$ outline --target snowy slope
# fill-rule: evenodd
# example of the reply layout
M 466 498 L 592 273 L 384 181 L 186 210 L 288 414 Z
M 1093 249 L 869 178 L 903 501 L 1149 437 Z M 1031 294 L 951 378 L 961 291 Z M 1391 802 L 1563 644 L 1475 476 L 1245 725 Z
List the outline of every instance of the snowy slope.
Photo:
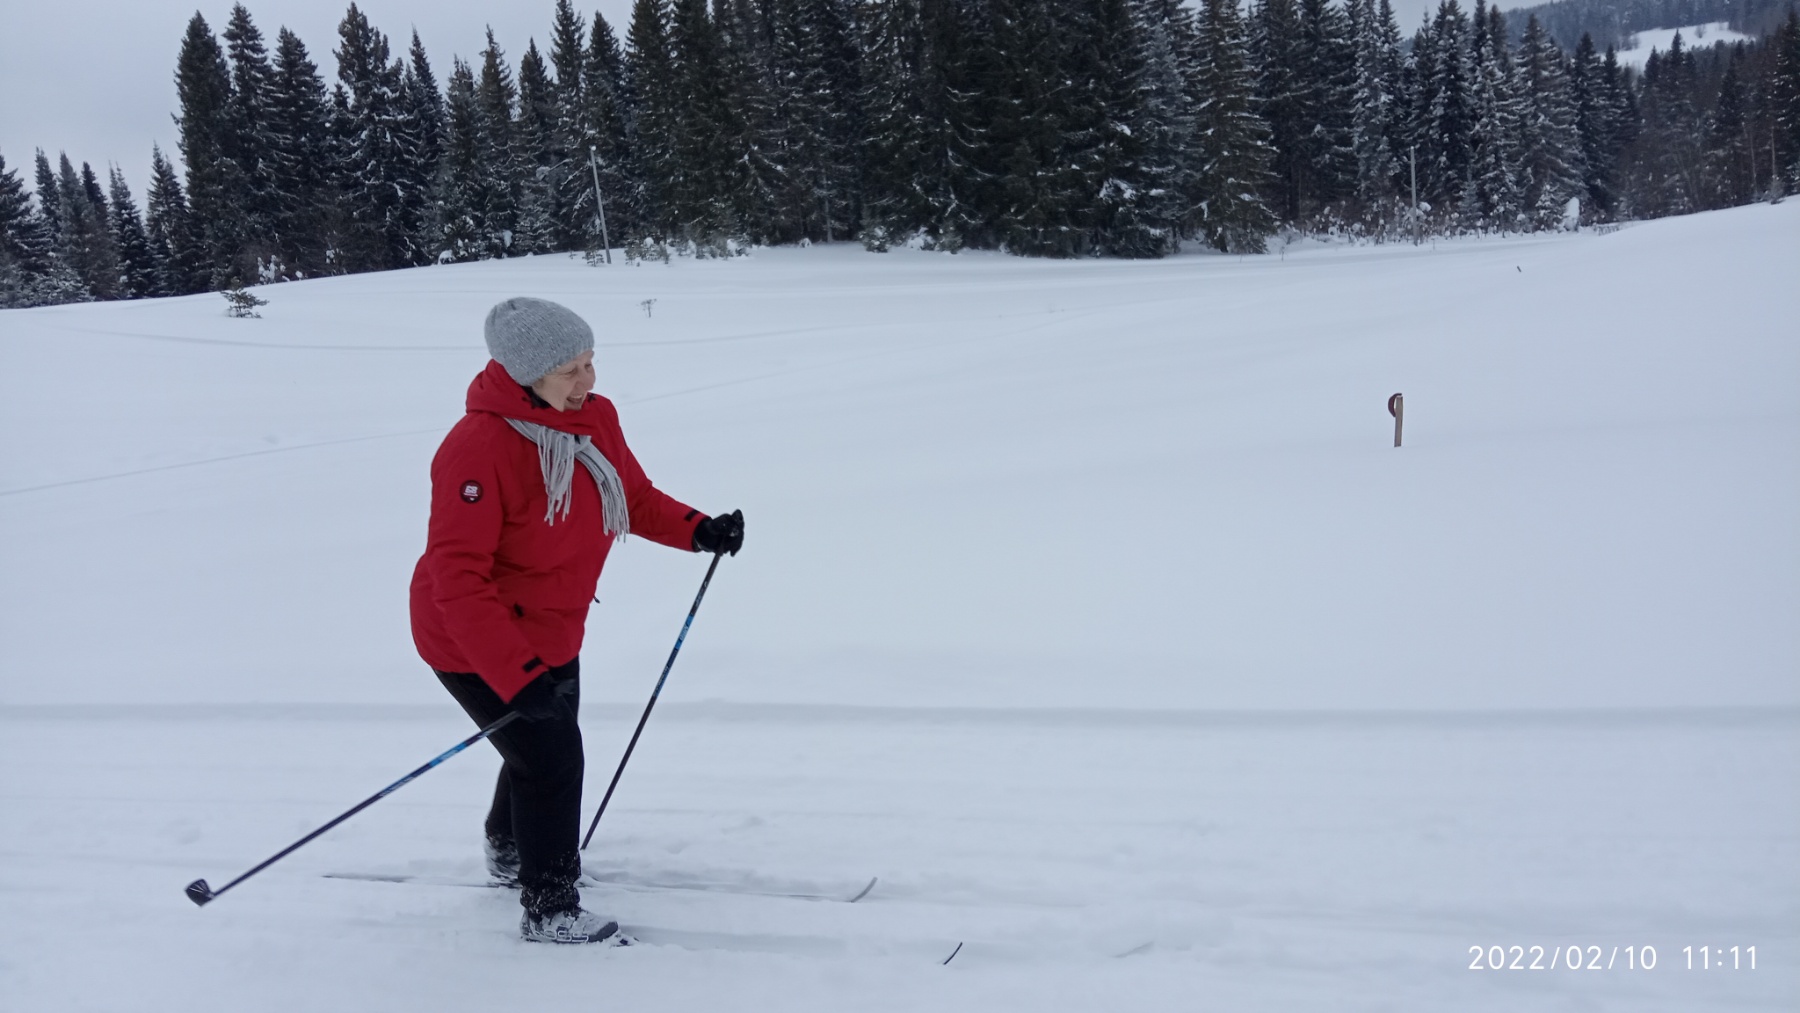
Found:
M 0 312 L 0 1009 L 492 1009 L 533 999 L 650 1009 L 1774 1009 L 1800 1000 L 1800 710 L 1800 201 L 1573 236 L 1112 264 L 813 247 L 716 262 L 595 269 L 560 257 L 278 285 L 261 320 L 228 320 L 217 297 Z M 618 915 L 648 946 L 578 955 L 517 944 L 511 897 L 482 889 L 322 878 L 332 872 L 471 877 L 492 755 L 462 756 L 202 912 L 178 893 L 196 875 L 219 883 L 455 740 L 467 726 L 410 650 L 403 591 L 423 536 L 426 466 L 481 361 L 479 321 L 493 300 L 519 292 L 567 301 L 597 326 L 601 383 L 653 478 L 704 509 L 744 508 L 750 539 L 722 569 L 593 853 L 589 903 Z M 583 654 L 591 811 L 698 582 L 703 561 L 635 541 L 614 555 Z M 1469 946 L 1657 946 L 1655 972 L 1470 972 Z M 1684 946 L 1760 946 L 1758 971 L 1726 975 L 1679 970 Z M 762 896 L 756 890 L 838 893 L 882 880 L 859 904 Z M 1393 450 L 1385 400 L 1406 392 L 1407 446 Z
M 1295 252 L 1284 258 L 1051 263 L 996 256 L 781 249 L 739 261 L 596 269 L 562 258 L 438 268 L 276 286 L 261 320 L 225 319 L 218 296 L 9 312 L 0 317 L 0 521 L 12 533 L 0 606 L 7 672 L 0 702 L 436 702 L 441 692 L 412 654 L 404 591 L 423 538 L 427 462 L 483 359 L 479 329 L 487 305 L 510 292 L 561 298 L 591 318 L 601 335 L 600 390 L 618 400 L 629 439 L 659 485 L 707 510 L 745 509 L 751 547 L 723 569 L 679 685 L 688 699 L 900 705 L 1215 707 L 1580 707 L 1797 703 L 1800 473 L 1800 348 L 1794 341 L 1800 213 L 1792 203 L 1656 223 L 1602 236 Z M 638 541 L 614 556 L 590 628 L 600 671 L 654 672 L 703 566 Z M 1395 451 L 1385 401 L 1407 394 L 1408 446 Z M 17 677 L 62 668 L 78 644 L 86 679 Z M 633 678 L 603 685 L 609 700 L 642 696 Z

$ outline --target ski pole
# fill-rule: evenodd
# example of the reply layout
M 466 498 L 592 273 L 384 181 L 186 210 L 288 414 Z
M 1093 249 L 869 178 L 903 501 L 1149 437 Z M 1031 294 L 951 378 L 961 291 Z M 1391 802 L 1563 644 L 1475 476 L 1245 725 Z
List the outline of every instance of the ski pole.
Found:
M 503 716 L 383 789 L 214 891 L 203 878 L 190 883 L 185 889 L 186 895 L 197 905 L 202 906 L 291 853 L 470 746 L 481 741 L 519 717 L 517 711 L 510 711 Z
M 595 815 L 581 843 L 581 850 L 585 850 L 592 838 L 612 796 L 665 683 L 723 553 L 719 552 L 714 555 L 665 666 L 632 736 Z

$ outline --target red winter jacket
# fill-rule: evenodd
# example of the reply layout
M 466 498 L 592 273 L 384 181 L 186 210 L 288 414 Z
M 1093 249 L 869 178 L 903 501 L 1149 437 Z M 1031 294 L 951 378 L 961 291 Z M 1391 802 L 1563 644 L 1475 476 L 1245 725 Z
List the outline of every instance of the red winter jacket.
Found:
M 574 660 L 582 645 L 586 615 L 613 540 L 604 534 L 598 487 L 585 467 L 574 467 L 571 513 L 546 524 L 547 497 L 536 445 L 507 424 L 507 416 L 588 437 L 618 472 L 626 494 L 631 534 L 691 552 L 694 527 L 706 516 L 655 489 L 626 445 L 613 403 L 592 393 L 579 411 L 565 412 L 541 405 L 492 360 L 469 387 L 464 418 L 446 436 L 431 465 L 432 494 L 427 547 L 415 569 L 410 596 L 412 631 L 421 656 L 434 670 L 476 673 L 506 702 L 547 667 Z

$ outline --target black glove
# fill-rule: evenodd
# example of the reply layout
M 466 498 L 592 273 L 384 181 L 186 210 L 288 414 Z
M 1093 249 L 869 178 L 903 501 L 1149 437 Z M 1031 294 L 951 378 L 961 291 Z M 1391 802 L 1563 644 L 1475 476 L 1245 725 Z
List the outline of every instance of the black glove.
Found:
M 512 707 L 527 723 L 561 718 L 569 714 L 570 701 L 577 688 L 577 678 L 555 679 L 546 671 L 517 693 L 511 703 Z
M 735 510 L 731 513 L 705 519 L 696 526 L 693 533 L 693 547 L 696 552 L 728 553 L 734 555 L 742 548 L 744 533 L 744 518 L 741 510 Z

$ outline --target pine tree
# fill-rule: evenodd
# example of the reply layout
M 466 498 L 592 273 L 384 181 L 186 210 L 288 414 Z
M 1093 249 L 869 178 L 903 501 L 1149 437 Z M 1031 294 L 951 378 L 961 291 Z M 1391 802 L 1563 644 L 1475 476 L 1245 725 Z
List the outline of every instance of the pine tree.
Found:
M 1775 160 L 1786 176 L 1785 190 L 1791 192 L 1800 188 L 1800 14 L 1790 7 L 1786 22 L 1773 40 L 1774 56 L 1769 88 L 1769 101 L 1775 128 Z
M 1306 83 L 1301 73 L 1302 25 L 1294 0 L 1258 0 L 1251 18 L 1251 63 L 1257 74 L 1258 111 L 1267 125 L 1273 154 L 1272 165 L 1274 206 L 1282 218 L 1291 222 L 1301 219 L 1303 195 L 1308 191 L 1309 168 L 1304 160 L 1304 140 L 1312 126 L 1307 120 Z
M 766 91 L 762 130 L 776 174 L 768 177 L 767 199 L 774 213 L 774 239 L 825 240 L 834 223 L 826 214 L 835 182 L 842 189 L 833 113 L 833 101 L 825 71 L 821 35 L 807 17 L 811 8 L 799 0 L 766 0 L 769 35 L 766 60 L 769 85 Z
M 1355 192 L 1356 156 L 1353 141 L 1355 78 L 1355 52 L 1348 19 L 1342 9 L 1327 0 L 1300 0 L 1298 44 L 1294 47 L 1302 122 L 1308 126 L 1298 138 L 1297 158 L 1303 167 L 1300 198 L 1309 208 L 1318 209 L 1334 203 Z
M 498 258 L 514 255 L 515 238 L 519 228 L 522 177 L 515 120 L 519 94 L 511 71 L 490 27 L 476 84 L 477 135 L 479 139 L 481 176 L 473 183 L 488 256 Z
M 205 291 L 209 287 L 210 275 L 199 230 L 193 221 L 177 174 L 158 147 L 153 147 L 152 176 L 146 202 L 146 235 L 153 263 L 157 265 L 156 292 L 162 295 L 179 295 Z
M 989 110 L 977 157 L 991 182 L 981 195 L 992 243 L 1015 254 L 1068 257 L 1086 252 L 1087 231 L 1084 226 L 1091 198 L 1074 155 L 1093 145 L 1094 118 L 1081 102 L 1086 99 L 1063 41 L 1096 30 L 1091 24 L 1064 25 L 1050 5 L 1029 0 L 992 0 L 989 29 L 980 36 Z
M 443 230 L 442 207 L 434 200 L 445 147 L 445 103 L 424 47 L 416 30 L 412 34 L 406 69 L 403 79 L 403 120 L 412 127 L 404 170 L 406 201 L 406 226 L 412 236 L 411 262 L 416 263 L 434 263 L 443 249 L 437 241 Z
M 68 301 L 59 297 L 54 270 L 60 266 L 56 258 L 51 227 L 42 214 L 33 206 L 22 182 L 0 156 L 0 308 L 26 307 Z M 70 280 L 65 268 L 61 280 Z
M 670 97 L 674 116 L 668 142 L 667 210 L 678 238 L 702 248 L 715 249 L 743 233 L 734 200 L 744 192 L 741 171 L 745 130 L 728 95 L 723 43 L 705 0 L 675 0 L 667 32 L 671 64 Z
M 387 37 L 373 27 L 353 2 L 339 26 L 340 47 L 334 51 L 345 104 L 338 125 L 345 175 L 338 181 L 350 226 L 342 254 L 346 270 L 376 270 L 426 262 L 430 256 L 418 239 L 428 181 L 419 177 L 419 126 L 408 118 L 405 102 L 405 62 L 392 57 Z
M 1591 36 L 1584 33 L 1570 64 L 1570 89 L 1575 107 L 1576 128 L 1586 169 L 1584 177 L 1586 215 L 1604 220 L 1612 217 L 1616 200 L 1614 173 L 1617 151 L 1617 126 L 1612 105 L 1608 99 L 1605 69 L 1597 55 Z
M 482 119 L 473 71 L 460 59 L 456 59 L 446 85 L 445 108 L 444 156 L 434 190 L 437 213 L 437 233 L 432 237 L 439 261 L 466 262 L 492 255 L 481 185 L 489 177 L 484 161 Z
M 1735 46 L 1722 78 L 1710 123 L 1707 145 L 1709 202 L 1713 206 L 1732 206 L 1751 200 L 1752 186 L 1749 173 L 1748 98 L 1739 71 L 1744 49 Z
M 1477 116 L 1474 71 L 1471 50 L 1471 24 L 1456 0 L 1441 0 L 1422 51 L 1415 43 L 1415 54 L 1421 56 L 1416 71 L 1417 85 L 1413 143 L 1417 146 L 1421 197 L 1437 206 L 1453 206 L 1460 198 L 1473 170 L 1472 140 Z
M 1366 213 L 1384 221 L 1396 208 L 1398 166 L 1393 147 L 1397 115 L 1397 30 L 1389 0 L 1383 0 L 1379 11 L 1371 0 L 1352 0 L 1349 10 L 1355 53 L 1355 87 L 1352 103 L 1352 146 L 1356 160 L 1356 196 Z
M 1642 106 L 1643 126 L 1642 144 L 1646 155 L 1638 160 L 1634 190 L 1639 210 L 1652 215 L 1684 214 L 1702 208 L 1705 132 L 1700 111 L 1695 104 L 1696 67 L 1678 31 L 1667 54 L 1653 52 L 1644 69 Z
M 58 192 L 56 177 L 42 148 L 35 151 L 35 173 L 36 195 L 39 211 L 48 230 L 49 239 L 53 247 L 59 240 L 63 227 L 60 214 L 61 198 Z
M 557 223 L 561 220 L 558 198 L 562 190 L 558 175 L 567 169 L 567 157 L 558 144 L 556 94 L 534 40 L 530 40 L 519 66 L 518 88 L 519 98 L 515 132 L 519 194 L 519 221 L 512 251 L 517 254 L 547 253 L 555 248 Z
M 1504 17 L 1497 8 L 1489 9 L 1484 0 L 1477 0 L 1470 43 L 1474 90 L 1474 118 L 1470 140 L 1471 163 L 1459 203 L 1460 214 L 1465 228 L 1509 230 L 1520 227 L 1527 200 L 1527 181 L 1522 162 L 1522 133 L 1525 128 L 1525 108 L 1519 97 Z
M 1583 194 L 1586 170 L 1577 123 L 1577 113 L 1571 92 L 1563 53 L 1533 15 L 1528 20 L 1518 55 L 1519 91 L 1522 105 L 1520 162 L 1524 175 L 1523 206 L 1538 228 L 1555 228 L 1563 217 L 1568 201 Z
M 280 29 L 267 103 L 267 163 L 269 167 L 271 229 L 285 265 L 293 277 L 306 277 L 326 273 L 331 267 L 330 251 L 339 239 L 338 198 L 334 183 L 331 125 L 324 84 L 302 41 L 287 28 Z
M 224 53 L 203 17 L 197 12 L 188 24 L 177 61 L 177 89 L 181 110 L 178 118 L 181 154 L 186 167 L 188 206 L 198 234 L 206 288 L 224 288 L 236 278 L 237 245 L 240 234 L 232 192 L 234 169 L 229 160 L 227 134 L 230 121 L 231 83 Z
M 861 103 L 867 119 L 862 155 L 864 196 L 863 239 L 874 250 L 921 235 L 931 245 L 940 240 L 938 226 L 953 202 L 950 186 L 951 123 L 943 89 L 945 52 L 935 45 L 925 13 L 934 0 L 893 0 L 873 7 L 864 23 L 864 90 Z
M 590 146 L 598 148 L 599 135 L 586 129 L 587 92 L 582 69 L 586 61 L 584 21 L 568 0 L 556 0 L 550 43 L 550 63 L 554 71 L 554 129 L 557 158 L 554 175 L 555 205 L 560 209 L 552 224 L 552 248 L 565 250 L 580 249 L 589 246 L 589 233 L 598 231 L 594 224 L 596 217 L 592 192 L 594 171 L 590 163 Z
M 274 76 L 262 36 L 244 5 L 235 3 L 223 34 L 232 82 L 221 143 L 223 183 L 227 210 L 216 231 L 228 250 L 233 273 L 244 280 L 280 273 L 279 256 L 273 229 L 278 199 L 275 189 L 269 109 Z
M 609 23 L 596 11 L 580 68 L 581 103 L 575 123 L 576 137 L 570 148 L 575 170 L 567 177 L 571 193 L 566 202 L 573 225 L 580 230 L 577 242 L 589 250 L 599 250 L 603 235 L 607 242 L 621 242 L 627 237 L 644 235 L 650 226 L 643 200 L 646 188 L 637 173 L 641 165 L 629 135 L 636 108 L 626 78 L 626 62 Z M 603 198 L 606 226 L 602 230 L 593 187 L 597 177 Z
M 125 180 L 116 166 L 109 169 L 108 205 L 109 209 L 108 224 L 118 256 L 120 275 L 120 296 L 126 298 L 142 298 L 160 294 L 158 283 L 159 268 L 147 238 L 143 222 Z
M 1130 9 L 1140 52 L 1137 58 L 1142 67 L 1139 89 L 1142 97 L 1136 121 L 1128 125 L 1142 145 L 1137 165 L 1141 187 L 1139 215 L 1159 236 L 1157 247 L 1161 253 L 1177 252 L 1181 240 L 1188 236 L 1188 197 L 1195 185 L 1195 111 L 1189 91 L 1195 33 L 1192 13 L 1178 0 L 1131 0 Z
M 641 219 L 637 234 L 664 239 L 673 235 L 675 222 L 674 141 L 679 115 L 675 98 L 676 82 L 669 38 L 669 14 L 665 0 L 634 0 L 632 18 L 628 33 L 627 81 L 638 102 L 628 124 L 636 190 L 631 201 Z
M 84 162 L 78 175 L 64 153 L 60 157 L 56 185 L 59 204 L 58 216 L 62 228 L 57 242 L 62 256 L 75 271 L 93 297 L 100 300 L 117 298 L 120 293 L 120 268 L 118 251 L 107 223 L 108 212 L 105 196 L 91 167 Z
M 1255 109 L 1254 98 L 1257 76 L 1251 66 L 1248 40 L 1234 0 L 1204 0 L 1196 28 L 1192 84 L 1197 109 L 1195 131 L 1196 165 L 1191 229 L 1212 247 L 1231 253 L 1262 253 L 1268 236 L 1275 228 L 1278 218 L 1261 196 L 1270 183 L 1275 155 L 1269 140 L 1269 129 Z

